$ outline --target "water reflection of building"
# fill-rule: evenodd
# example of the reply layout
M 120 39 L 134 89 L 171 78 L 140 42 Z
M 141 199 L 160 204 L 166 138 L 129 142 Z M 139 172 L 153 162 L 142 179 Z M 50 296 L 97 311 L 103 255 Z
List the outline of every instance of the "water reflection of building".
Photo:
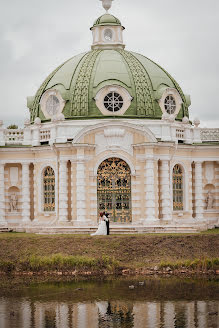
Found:
M 173 328 L 177 327 L 186 328 L 204 328 L 208 327 L 217 328 L 219 319 L 218 312 L 218 303 L 211 301 L 188 301 L 166 302 L 141 302 L 121 301 L 86 303 L 55 302 L 34 302 L 23 299 L 18 301 L 11 299 L 5 300 L 3 297 L 0 301 L 0 327 L 3 328 L 60 328 L 112 328 L 116 327 L 137 328 L 154 328 L 158 327 L 167 328 Z

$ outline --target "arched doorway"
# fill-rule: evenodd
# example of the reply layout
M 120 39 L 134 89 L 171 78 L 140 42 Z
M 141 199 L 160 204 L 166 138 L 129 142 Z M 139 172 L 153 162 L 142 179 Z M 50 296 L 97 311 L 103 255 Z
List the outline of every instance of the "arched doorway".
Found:
M 118 158 L 108 158 L 101 163 L 98 168 L 97 175 L 97 192 L 98 208 L 98 212 L 104 211 L 110 213 L 111 222 L 117 222 L 128 223 L 132 221 L 131 210 L 131 172 L 129 167 L 126 162 Z

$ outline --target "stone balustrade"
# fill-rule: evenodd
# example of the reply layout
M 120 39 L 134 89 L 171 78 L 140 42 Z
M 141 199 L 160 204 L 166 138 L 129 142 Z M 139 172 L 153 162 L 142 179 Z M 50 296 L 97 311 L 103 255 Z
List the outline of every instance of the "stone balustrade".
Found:
M 16 145 L 22 145 L 23 143 L 24 138 L 24 134 L 23 129 L 5 129 L 4 132 L 4 139 L 6 146 L 7 144 Z
M 39 124 L 27 125 L 22 129 L 10 129 L 4 128 L 2 124 L 0 124 L 0 146 L 11 145 L 26 145 L 39 146 L 40 144 L 47 143 L 49 144 L 66 142 L 68 139 L 72 139 L 72 135 L 75 135 L 75 128 L 79 133 L 79 125 L 75 126 L 74 122 L 66 122 L 58 123 L 58 127 L 56 122 L 47 122 L 49 123 Z M 147 122 L 145 122 L 145 127 L 150 129 L 156 138 L 162 140 L 162 141 L 183 142 L 187 144 L 219 141 L 219 129 L 193 127 L 189 124 L 185 124 L 178 122 L 172 122 L 172 123 L 160 121 L 160 122 L 157 121 L 147 127 Z M 111 137 L 112 131 L 115 132 L 112 128 L 110 131 L 110 136 L 107 134 L 107 138 Z M 80 128 L 83 129 L 83 124 Z M 68 127 L 66 130 L 66 123 Z M 108 129 L 106 132 L 109 133 Z
M 201 129 L 201 140 L 205 142 L 206 141 L 210 142 L 211 141 L 219 141 L 219 128 L 211 129 L 204 128 L 206 129 Z

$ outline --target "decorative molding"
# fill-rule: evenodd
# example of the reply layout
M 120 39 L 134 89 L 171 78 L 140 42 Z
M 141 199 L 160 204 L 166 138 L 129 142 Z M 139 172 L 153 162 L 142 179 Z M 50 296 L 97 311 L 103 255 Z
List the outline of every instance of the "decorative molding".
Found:
M 83 59 L 83 62 L 81 67 L 73 90 L 71 90 L 71 95 L 70 105 L 71 103 L 70 114 L 72 116 L 87 116 L 88 114 L 89 92 L 89 88 L 90 80 L 94 64 L 95 64 L 96 59 L 100 52 L 100 50 L 95 50 L 88 52 Z
M 109 150 L 121 151 L 122 150 L 128 153 L 132 156 L 133 154 L 133 146 L 132 148 L 133 140 L 133 136 L 131 133 L 120 128 L 110 128 L 112 129 L 107 129 L 95 135 L 96 151 L 96 155 L 98 155 L 103 152 Z
M 82 129 L 75 137 L 72 143 L 78 145 L 76 144 L 80 143 L 80 140 L 88 134 L 98 132 L 100 132 L 106 129 L 110 129 L 119 128 L 127 130 L 128 130 L 129 133 L 132 130 L 139 133 L 143 135 L 147 138 L 149 143 L 150 142 L 157 143 L 157 139 L 148 127 L 144 125 L 138 125 L 133 123 L 127 122 L 122 122 L 122 123 L 119 121 L 112 120 L 108 121 L 104 121 L 100 123 L 95 124 L 91 126 L 87 126 Z
M 143 66 L 132 53 L 129 52 L 124 50 L 118 50 L 125 60 L 131 71 L 134 81 L 136 92 L 137 101 L 136 99 L 137 107 L 136 109 L 139 116 L 146 116 L 150 117 L 155 115 L 155 111 L 153 97 L 153 91 L 150 79 L 144 67 Z

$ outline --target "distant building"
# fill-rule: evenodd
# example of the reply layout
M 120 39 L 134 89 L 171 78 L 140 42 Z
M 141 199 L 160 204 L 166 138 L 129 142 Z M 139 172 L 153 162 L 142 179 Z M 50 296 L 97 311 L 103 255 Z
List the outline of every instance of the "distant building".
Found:
M 73 231 L 80 228 L 96 227 L 99 212 L 106 211 L 111 214 L 111 227 L 116 231 L 196 231 L 217 225 L 219 221 L 219 129 L 200 129 L 198 118 L 192 123 L 189 119 L 190 96 L 184 94 L 179 85 L 168 72 L 145 56 L 125 50 L 123 39 L 124 28 L 119 20 L 107 12 L 95 21 L 91 29 L 93 36 L 91 51 L 73 57 L 54 70 L 45 80 L 39 88 L 34 97 L 28 97 L 27 104 L 30 111 L 30 120 L 26 121 L 23 129 L 6 129 L 0 124 L 0 225 L 24 231 Z M 103 0 L 104 8 L 109 9 L 112 0 Z

